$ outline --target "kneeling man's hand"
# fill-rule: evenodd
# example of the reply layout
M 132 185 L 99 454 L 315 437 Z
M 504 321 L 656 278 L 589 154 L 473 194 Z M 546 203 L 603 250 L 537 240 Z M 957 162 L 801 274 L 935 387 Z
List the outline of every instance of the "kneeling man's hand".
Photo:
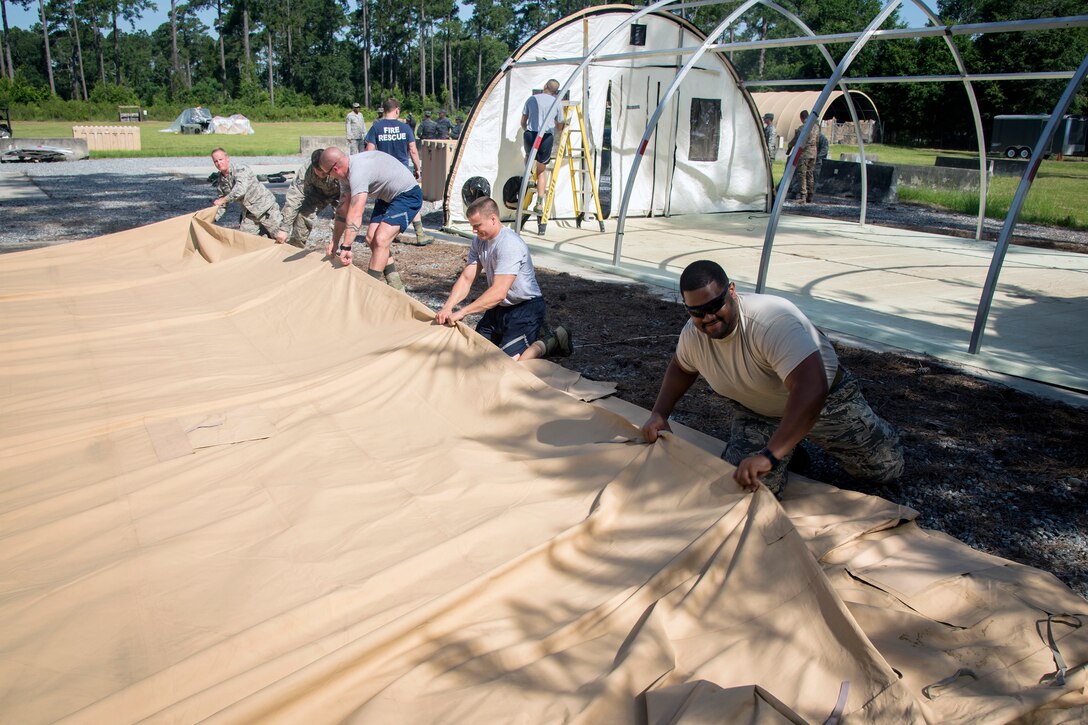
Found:
M 651 413 L 650 417 L 643 425 L 640 430 L 643 437 L 647 442 L 652 443 L 658 439 L 660 432 L 665 431 L 672 431 L 666 418 L 657 413 Z
M 758 487 L 761 477 L 772 469 L 772 463 L 762 454 L 756 454 L 743 459 L 738 466 L 734 474 L 735 481 L 745 490 L 753 493 Z

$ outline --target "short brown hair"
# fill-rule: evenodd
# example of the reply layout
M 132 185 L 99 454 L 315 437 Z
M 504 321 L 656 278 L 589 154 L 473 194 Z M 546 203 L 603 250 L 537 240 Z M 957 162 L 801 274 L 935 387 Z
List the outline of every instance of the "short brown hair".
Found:
M 383 113 L 387 113 L 395 109 L 400 109 L 401 107 L 400 103 L 396 98 L 390 97 L 383 103 L 382 107 Z
M 490 197 L 484 196 L 477 199 L 470 203 L 466 210 L 466 217 L 472 215 L 493 215 L 497 217 L 500 215 L 498 204 Z

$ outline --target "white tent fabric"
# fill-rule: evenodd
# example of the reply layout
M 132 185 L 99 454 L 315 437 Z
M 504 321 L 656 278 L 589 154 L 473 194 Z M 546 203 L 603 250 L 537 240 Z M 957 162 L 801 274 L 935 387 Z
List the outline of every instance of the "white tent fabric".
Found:
M 764 209 L 771 189 L 766 153 L 762 150 L 762 125 L 747 93 L 738 86 L 736 74 L 722 54 L 708 54 L 692 70 L 662 117 L 646 149 L 628 213 L 636 216 Z M 462 188 L 471 177 L 484 177 L 492 187 L 492 198 L 500 199 L 504 182 L 525 169 L 520 120 L 525 100 L 551 77 L 561 81 L 574 69 L 572 65 L 519 67 L 515 62 L 493 78 L 469 115 L 447 182 L 446 197 L 447 224 L 464 222 Z M 587 117 L 598 162 L 605 128 L 606 106 L 611 107 L 612 187 L 616 204 L 651 115 L 685 59 L 671 55 L 592 63 L 570 90 L 570 100 L 576 102 L 587 92 Z M 525 43 L 513 56 L 515 61 L 580 57 L 636 10 L 627 6 L 608 6 L 581 11 L 556 22 Z M 701 32 L 674 14 L 664 13 L 645 15 L 646 43 L 642 50 L 698 46 L 704 41 Z M 573 215 L 572 190 L 567 172 L 559 174 L 553 219 Z M 630 44 L 629 32 L 620 32 L 601 53 L 622 53 L 641 49 Z M 709 139 L 710 153 L 694 154 L 692 146 L 693 135 Z M 582 141 L 575 135 L 573 145 L 578 149 Z
M 212 133 L 210 129 L 212 120 L 212 115 L 208 109 L 199 106 L 184 109 L 167 128 L 159 130 L 160 132 L 181 133 L 183 125 L 192 125 L 201 127 L 203 133 Z
M 96 239 L 0 257 L 0 622 L 0 722 L 308 722 L 443 723 L 483 722 L 686 723 L 736 722 L 971 723 L 1084 721 L 1088 638 L 1083 601 L 1044 573 L 1008 563 L 905 523 L 915 512 L 877 498 L 795 480 L 781 506 L 764 488 L 749 496 L 737 489 L 714 441 L 678 434 L 646 446 L 632 423 L 647 414 L 618 400 L 590 406 L 540 380 L 534 369 L 581 399 L 608 392 L 570 374 L 517 364 L 470 330 L 433 325 L 430 310 L 352 267 L 212 224 L 212 210 Z
M 255 133 L 249 120 L 243 114 L 233 114 L 228 117 L 216 116 L 211 119 L 211 132 L 217 134 L 251 135 Z

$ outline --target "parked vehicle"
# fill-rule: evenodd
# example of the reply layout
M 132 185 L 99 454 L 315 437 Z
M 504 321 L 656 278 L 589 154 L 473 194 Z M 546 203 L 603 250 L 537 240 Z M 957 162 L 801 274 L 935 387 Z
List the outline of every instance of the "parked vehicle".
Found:
M 1049 119 L 1048 115 L 1000 115 L 994 117 L 989 149 L 991 154 L 1000 154 L 1010 158 L 1030 158 L 1035 146 Z M 1086 148 L 1086 134 L 1088 134 L 1088 118 L 1073 116 L 1064 116 L 1045 155 L 1074 156 L 1088 155 Z

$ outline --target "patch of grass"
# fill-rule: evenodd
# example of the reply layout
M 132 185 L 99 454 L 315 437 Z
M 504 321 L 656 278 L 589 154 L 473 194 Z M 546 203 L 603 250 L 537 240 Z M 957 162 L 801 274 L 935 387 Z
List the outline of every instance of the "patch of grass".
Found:
M 233 155 L 243 156 L 299 154 L 300 148 L 299 136 L 342 136 L 344 127 L 341 122 L 285 122 L 275 123 L 253 122 L 254 135 L 185 135 L 159 132 L 170 125 L 156 122 L 140 123 L 141 151 L 96 151 L 91 153 L 92 158 L 195 156 L 208 155 L 215 147 L 223 146 Z M 118 124 L 74 124 L 70 122 L 23 122 L 15 124 L 15 138 L 71 138 L 73 125 L 122 125 Z
M 1061 161 L 1044 159 L 1018 219 L 1022 222 L 1078 229 L 1088 229 L 1088 164 L 1079 158 Z M 904 186 L 897 189 L 900 200 L 977 216 L 979 201 L 979 192 Z M 874 144 L 866 146 L 866 153 L 879 155 L 879 163 L 933 166 L 937 155 L 976 159 L 978 153 L 932 149 L 915 149 Z M 1007 214 L 1020 179 L 1016 177 L 995 176 L 990 178 L 986 217 L 1002 221 Z M 840 153 L 853 154 L 859 152 L 856 146 L 833 145 L 829 157 L 838 159 Z M 785 162 L 779 159 L 772 168 L 776 186 L 784 171 Z

